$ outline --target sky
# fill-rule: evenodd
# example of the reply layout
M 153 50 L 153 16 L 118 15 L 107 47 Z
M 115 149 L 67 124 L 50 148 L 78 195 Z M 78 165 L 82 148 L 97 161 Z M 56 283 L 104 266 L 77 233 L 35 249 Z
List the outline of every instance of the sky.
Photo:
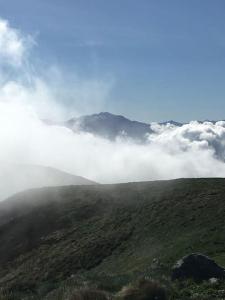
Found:
M 73 174 L 85 177 L 100 183 L 111 183 L 192 177 L 225 177 L 225 127 L 223 95 L 224 50 L 223 21 L 223 7 L 213 6 L 204 0 L 204 7 L 197 6 L 198 1 L 180 4 L 173 1 L 166 6 L 165 2 L 141 1 L 141 5 L 131 1 L 109 2 L 94 1 L 89 3 L 82 1 L 52 3 L 39 1 L 26 3 L 20 0 L 18 8 L 8 1 L 4 11 L 0 6 L 0 101 L 0 169 L 3 173 L 19 164 L 49 166 Z M 73 131 L 59 123 L 75 116 L 109 110 L 113 113 L 122 114 L 133 119 L 150 122 L 151 133 L 146 135 L 145 143 L 141 144 L 130 138 L 122 130 L 113 141 L 84 131 L 77 123 Z M 163 121 L 172 119 L 179 121 L 194 120 L 177 127 L 170 122 L 161 124 L 151 121 Z M 2 184 L 11 192 L 11 176 Z M 221 120 L 216 122 L 197 122 L 198 119 L 210 119 Z
M 0 17 L 9 21 L 11 26 L 32 37 L 35 41 L 32 51 L 32 58 L 43 72 L 46 66 L 58 66 L 67 79 L 74 74 L 82 80 L 108 83 L 108 87 L 101 105 L 93 105 L 92 112 L 107 111 L 118 114 L 122 114 L 130 118 L 149 122 L 154 121 L 176 120 L 183 122 L 194 120 L 221 120 L 225 118 L 225 2 L 221 0 L 125 0 L 23 0 L 0 0 Z M 68 99 L 62 96 L 61 101 L 67 105 L 69 101 L 74 102 L 72 94 Z M 96 92 L 95 98 L 99 96 Z

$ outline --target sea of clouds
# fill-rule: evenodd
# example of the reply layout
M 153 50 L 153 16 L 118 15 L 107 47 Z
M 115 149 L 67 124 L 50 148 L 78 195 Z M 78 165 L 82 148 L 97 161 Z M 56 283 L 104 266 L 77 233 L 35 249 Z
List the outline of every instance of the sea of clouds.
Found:
M 11 27 L 7 21 L 0 19 L 0 169 L 10 164 L 35 164 L 54 167 L 78 175 L 83 176 L 101 183 L 108 183 L 176 178 L 181 177 L 225 177 L 225 122 L 221 121 L 215 123 L 194 121 L 179 127 L 171 124 L 163 125 L 151 123 L 153 133 L 147 137 L 148 142 L 142 145 L 120 137 L 115 141 L 111 141 L 83 132 L 73 132 L 67 128 L 60 126 L 49 126 L 41 119 L 61 120 L 90 110 L 95 107 L 100 110 L 102 102 L 107 96 L 112 84 L 98 80 L 81 80 L 77 78 L 71 88 L 62 80 L 67 76 L 61 73 L 55 66 L 46 71 L 44 76 L 37 72 L 32 57 L 32 47 L 38 47 L 36 42 L 31 36 L 26 36 L 19 31 Z M 67 105 L 59 99 L 65 94 L 75 101 Z

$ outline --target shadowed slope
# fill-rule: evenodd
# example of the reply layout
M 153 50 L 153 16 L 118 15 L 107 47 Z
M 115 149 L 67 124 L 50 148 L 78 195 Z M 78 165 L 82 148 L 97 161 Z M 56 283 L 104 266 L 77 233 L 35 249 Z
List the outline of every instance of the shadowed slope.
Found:
M 6 201 L 0 203 L 0 267 L 0 285 L 19 286 L 31 286 L 35 288 L 43 282 L 60 281 L 82 271 L 84 273 L 107 274 L 113 276 L 139 274 L 147 270 L 151 273 L 152 263 L 156 257 L 165 272 L 169 269 L 177 259 L 190 252 L 202 252 L 216 259 L 218 263 L 225 264 L 225 179 L 181 179 L 179 180 L 122 184 L 116 185 L 74 186 L 39 189 L 21 193 Z

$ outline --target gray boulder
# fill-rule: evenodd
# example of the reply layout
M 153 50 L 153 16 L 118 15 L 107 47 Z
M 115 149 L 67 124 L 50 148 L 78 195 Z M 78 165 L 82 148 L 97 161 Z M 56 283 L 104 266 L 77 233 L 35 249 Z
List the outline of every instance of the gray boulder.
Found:
M 225 278 L 225 269 L 217 265 L 215 261 L 206 256 L 201 254 L 194 253 L 184 257 L 175 264 L 172 269 L 172 280 L 184 280 L 190 278 L 196 281 L 199 281 L 208 280 L 211 278 L 216 278 L 220 279 Z

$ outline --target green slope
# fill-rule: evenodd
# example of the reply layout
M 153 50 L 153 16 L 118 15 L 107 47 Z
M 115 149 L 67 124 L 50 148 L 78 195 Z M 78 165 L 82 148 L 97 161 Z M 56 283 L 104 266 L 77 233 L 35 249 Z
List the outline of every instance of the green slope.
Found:
M 0 204 L 0 287 L 8 286 L 14 289 L 29 288 L 35 290 L 49 282 L 55 283 L 63 281 L 75 274 L 86 276 L 104 277 L 105 273 L 112 278 L 133 278 L 142 274 L 154 274 L 155 268 L 153 261 L 155 257 L 159 263 L 159 271 L 169 275 L 170 269 L 173 264 L 178 258 L 191 252 L 200 252 L 209 255 L 219 263 L 225 266 L 225 179 L 180 179 L 179 180 L 121 184 L 115 185 L 75 186 L 48 188 L 39 189 L 21 193 L 10 199 Z

